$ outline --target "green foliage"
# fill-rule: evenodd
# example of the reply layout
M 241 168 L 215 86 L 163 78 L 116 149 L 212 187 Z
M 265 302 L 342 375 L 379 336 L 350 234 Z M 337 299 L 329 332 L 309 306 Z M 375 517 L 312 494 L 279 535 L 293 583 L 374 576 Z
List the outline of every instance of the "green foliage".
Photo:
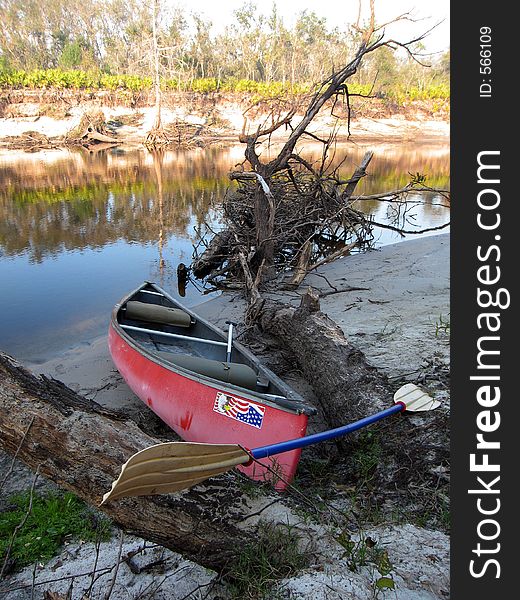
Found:
M 315 512 L 314 508 L 318 509 L 328 510 L 328 504 L 336 499 L 337 490 L 334 484 L 335 478 L 334 468 L 335 464 L 333 460 L 329 459 L 323 459 L 307 455 L 300 463 L 296 479 L 292 483 L 292 487 L 304 494 L 313 502 L 313 509 L 310 510 L 306 507 L 301 507 L 296 511 L 306 520 L 316 520 L 320 515 Z
M 119 90 L 126 90 L 136 92 L 147 90 L 151 88 L 152 84 L 152 77 L 141 77 L 133 75 L 116 75 L 102 74 L 99 79 L 98 88 L 112 90 L 112 91 Z
M 292 526 L 288 525 L 260 522 L 256 541 L 245 545 L 241 551 L 236 557 L 228 577 L 232 581 L 233 593 L 233 598 L 243 600 L 258 600 L 273 597 L 270 591 L 276 581 L 293 575 L 308 564 L 309 556 L 299 548 L 301 540 Z
M 152 89 L 152 78 L 143 76 L 110 74 L 92 70 L 88 71 L 64 68 L 24 70 L 11 70 L 5 61 L 0 63 L 0 88 L 61 89 L 80 89 L 140 92 Z M 311 84 L 302 82 L 293 84 L 276 81 L 265 82 L 246 79 L 229 78 L 220 80 L 212 77 L 189 80 L 165 79 L 162 85 L 163 89 L 188 91 L 198 93 L 228 92 L 254 95 L 260 99 L 267 99 L 290 95 L 300 95 L 312 91 Z M 416 87 L 403 88 L 399 85 L 386 89 L 385 97 L 401 105 L 416 100 L 425 100 L 441 102 L 448 101 L 450 96 L 449 86 L 444 84 L 420 88 Z M 63 67 L 76 66 L 81 59 L 79 46 L 73 45 L 65 46 L 60 61 Z M 350 82 L 347 87 L 350 94 L 368 96 L 372 90 L 372 85 Z
M 335 539 L 344 549 L 343 558 L 346 559 L 348 567 L 352 572 L 357 572 L 362 568 L 370 565 L 374 567 L 380 575 L 374 582 L 374 586 L 376 593 L 383 590 L 391 589 L 395 589 L 395 583 L 391 575 L 393 568 L 387 550 L 378 546 L 378 543 L 369 536 L 361 535 L 358 540 L 354 540 L 349 532 L 345 530 Z
M 369 96 L 373 90 L 372 89 L 372 85 L 367 84 L 363 84 L 352 82 L 348 82 L 348 93 L 358 95 L 365 96 Z
M 6 56 L 0 55 L 0 73 L 2 73 L 10 71 L 11 69 L 9 62 Z
M 212 29 L 212 23 L 197 13 L 159 3 L 156 35 L 161 52 L 160 75 L 162 81 L 170 80 L 176 88 L 209 93 L 235 77 L 234 90 L 269 98 L 282 93 L 296 93 L 299 86 L 327 79 L 334 69 L 351 61 L 361 40 L 361 32 L 321 17 L 312 10 L 299 11 L 291 25 L 284 23 L 274 4 L 268 17 L 264 7 L 254 2 L 244 2 L 220 33 Z M 12 69 L 45 70 L 56 67 L 114 74 L 122 73 L 147 79 L 153 56 L 151 4 L 132 0 L 108 0 L 101 5 L 97 0 L 54 0 L 48 3 L 37 0 L 2 0 L 2 35 L 0 39 L 0 56 L 8 56 Z M 431 69 L 424 67 L 410 57 L 402 58 L 390 49 L 383 47 L 365 56 L 351 82 L 361 85 L 370 84 L 376 92 L 398 102 L 407 102 L 416 98 L 445 98 L 449 77 L 449 52 L 432 59 Z M 110 86 L 138 91 L 147 88 L 145 82 L 124 82 L 120 84 L 111 81 Z M 425 50 L 417 45 L 415 51 Z
M 89 89 L 93 90 L 102 89 L 114 91 L 119 90 L 126 90 L 134 92 L 150 89 L 153 81 L 150 77 L 140 77 L 132 75 L 111 75 L 95 71 L 67 70 L 56 68 L 54 69 L 37 69 L 30 71 L 17 70 L 11 71 L 6 70 L 0 71 L 0 88 L 19 88 L 42 89 L 50 88 L 63 89 Z
M 37 69 L 30 71 L 17 70 L 9 72 L 4 72 L 0 73 L 0 86 L 12 88 L 31 88 L 40 89 L 51 88 L 62 89 L 69 88 L 74 89 L 97 88 L 98 76 L 94 73 L 85 72 L 80 70 L 64 70 L 58 68 L 54 69 Z
M 214 78 L 199 79 L 194 80 L 191 84 L 190 91 L 198 93 L 207 93 L 214 92 L 218 91 L 219 86 L 219 82 Z
M 447 316 L 439 315 L 439 319 L 435 323 L 435 333 L 436 337 L 442 334 L 449 336 L 451 331 L 450 312 Z
M 429 100 L 448 101 L 450 98 L 450 88 L 448 83 L 433 84 L 420 86 L 410 86 L 404 87 L 401 83 L 387 89 L 386 93 L 386 97 L 400 105 L 402 105 L 408 102 Z
M 375 585 L 376 589 L 378 590 L 395 589 L 395 582 L 392 578 L 384 576 L 383 576 L 376 580 Z
M 80 539 L 86 541 L 108 540 L 110 536 L 110 522 L 105 518 L 99 516 L 71 493 L 38 495 L 33 493 L 32 507 L 29 513 L 30 494 L 27 492 L 13 496 L 10 500 L 11 508 L 0 514 L 0 563 L 3 560 L 12 541 L 10 558 L 15 560 L 16 566 L 20 568 L 36 561 L 46 561 L 57 554 L 64 541 L 68 539 Z
M 67 43 L 64 47 L 60 57 L 59 62 L 60 67 L 66 69 L 70 69 L 75 67 L 79 67 L 82 61 L 83 55 L 83 50 L 80 43 L 77 41 Z
M 352 457 L 357 473 L 360 485 L 369 483 L 372 478 L 381 458 L 382 448 L 378 438 L 377 432 L 371 431 L 364 431 L 359 436 Z

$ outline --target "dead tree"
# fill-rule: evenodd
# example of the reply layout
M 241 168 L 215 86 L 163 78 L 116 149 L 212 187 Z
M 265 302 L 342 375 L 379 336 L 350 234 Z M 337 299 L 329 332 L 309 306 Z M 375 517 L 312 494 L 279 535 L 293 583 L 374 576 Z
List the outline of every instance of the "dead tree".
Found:
M 292 269 L 297 271 L 292 284 L 301 282 L 305 274 L 321 257 L 315 250 L 328 241 L 338 243 L 337 256 L 345 255 L 347 246 L 353 243 L 362 247 L 370 237 L 372 225 L 362 212 L 355 209 L 352 202 L 356 185 L 366 174 L 373 153 L 367 153 L 349 180 L 344 180 L 339 175 L 338 167 L 331 168 L 336 136 L 335 128 L 327 139 L 322 139 L 310 131 L 309 127 L 320 112 L 329 106 L 332 113 L 339 98 L 346 98 L 350 125 L 350 110 L 348 81 L 357 71 L 366 55 L 384 47 L 403 48 L 412 55 L 411 46 L 422 39 L 425 34 L 405 43 L 385 38 L 382 27 L 375 24 L 374 8 L 372 3 L 369 24 L 362 33 L 360 44 L 351 61 L 335 71 L 309 96 L 302 118 L 294 125 L 298 107 L 295 102 L 287 108 L 274 109 L 269 118 L 253 132 L 247 132 L 247 110 L 243 130 L 239 139 L 245 146 L 245 159 L 241 169 L 232 172 L 229 177 L 239 183 L 238 190 L 227 197 L 224 203 L 224 213 L 227 229 L 213 239 L 208 250 L 193 262 L 193 273 L 198 276 L 210 275 L 212 279 L 225 277 L 243 281 L 250 299 L 257 298 L 257 292 L 274 273 Z M 323 144 L 322 159 L 313 165 L 301 156 L 297 146 L 303 139 L 311 139 Z M 283 127 L 290 131 L 274 159 L 266 161 L 262 159 L 262 144 L 267 143 L 275 133 L 280 133 Z M 406 14 L 397 19 L 407 18 Z
M 293 355 L 304 373 L 312 373 L 311 383 L 328 425 L 333 427 L 359 419 L 368 414 L 392 406 L 392 389 L 387 378 L 373 366 L 368 364 L 365 355 L 346 338 L 339 326 L 320 310 L 318 293 L 309 288 L 303 296 L 299 307 L 294 308 L 271 301 L 264 301 L 257 317 L 258 327 L 264 332 L 279 339 L 283 339 L 284 345 Z M 349 438 L 339 444 L 349 444 Z
M 150 59 L 153 75 L 153 88 L 155 100 L 155 115 L 152 129 L 148 133 L 145 142 L 146 146 L 154 148 L 164 145 L 166 141 L 164 132 L 162 130 L 162 120 L 161 116 L 162 102 L 162 94 L 160 84 L 160 49 L 158 43 L 158 20 L 160 9 L 160 0 L 153 0 L 151 11 L 152 34 L 151 45 L 151 55 Z
M 116 139 L 113 135 L 107 135 L 112 133 L 107 127 L 104 114 L 101 110 L 94 110 L 90 111 L 86 111 L 82 116 L 79 124 L 70 130 L 66 135 L 64 140 L 67 145 L 81 145 L 99 142 L 105 143 L 118 144 L 125 140 Z

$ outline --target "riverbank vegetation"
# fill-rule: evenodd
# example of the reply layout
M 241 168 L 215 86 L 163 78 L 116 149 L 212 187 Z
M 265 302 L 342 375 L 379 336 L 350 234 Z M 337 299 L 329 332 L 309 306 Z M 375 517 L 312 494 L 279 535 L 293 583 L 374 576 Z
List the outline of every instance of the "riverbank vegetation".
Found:
M 152 79 L 146 76 L 126 75 L 114 75 L 100 71 L 66 70 L 59 68 L 51 69 L 18 70 L 6 69 L 0 71 L 0 87 L 4 89 L 65 89 L 95 91 L 99 90 L 141 92 L 149 91 L 152 86 Z M 177 79 L 168 79 L 161 81 L 162 90 L 201 93 L 235 93 L 252 94 L 262 98 L 275 98 L 282 95 L 298 95 L 310 92 L 312 86 L 308 83 L 290 83 L 279 81 L 265 82 L 245 79 L 229 78 L 224 80 L 212 77 L 183 80 Z M 427 85 L 404 85 L 396 83 L 378 96 L 395 102 L 401 105 L 408 101 L 423 100 L 449 100 L 450 94 L 448 83 L 431 83 Z M 358 83 L 349 85 L 349 91 L 351 95 L 369 96 L 373 89 L 371 85 Z
M 11 88 L 104 90 L 140 92 L 152 89 L 154 60 L 153 42 L 153 22 L 157 22 L 156 37 L 161 86 L 164 90 L 200 92 L 233 92 L 255 94 L 264 98 L 290 94 L 296 95 L 308 93 L 316 82 L 325 80 L 336 65 L 345 63 L 359 43 L 359 29 L 333 26 L 314 12 L 302 11 L 291 26 L 287 26 L 279 15 L 275 3 L 268 18 L 260 13 L 255 4 L 248 2 L 234 12 L 233 20 L 222 32 L 214 32 L 211 23 L 195 12 L 190 14 L 156 1 L 153 8 L 134 0 L 124 3 L 119 0 L 51 0 L 5 0 L 2 4 L 0 47 L 0 88 Z M 447 100 L 449 96 L 449 53 L 429 56 L 419 63 L 408 54 L 384 48 L 365 60 L 348 84 L 349 93 L 362 96 L 375 95 L 401 104 L 415 100 Z M 413 49 L 416 54 L 425 50 L 418 41 Z

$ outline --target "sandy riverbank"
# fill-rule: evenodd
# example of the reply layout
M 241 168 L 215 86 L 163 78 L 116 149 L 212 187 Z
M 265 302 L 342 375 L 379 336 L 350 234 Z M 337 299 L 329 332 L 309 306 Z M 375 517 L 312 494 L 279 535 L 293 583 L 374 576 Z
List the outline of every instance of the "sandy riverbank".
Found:
M 354 255 L 324 266 L 308 277 L 298 293 L 275 294 L 277 299 L 296 303 L 307 284 L 319 289 L 324 295 L 321 301 L 322 310 L 340 325 L 353 344 L 363 350 L 371 363 L 392 377 L 429 382 L 441 372 L 444 376 L 449 370 L 449 337 L 438 327 L 440 319 L 449 321 L 449 233 L 395 244 L 361 255 Z M 402 600 L 440 600 L 449 596 L 449 538 L 442 532 L 423 529 L 412 525 L 394 525 L 384 524 L 358 533 L 381 542 L 392 562 L 397 591 L 392 593 Z M 57 358 L 32 367 L 35 371 L 60 379 L 72 388 L 102 404 L 138 413 L 146 417 L 148 410 L 134 397 L 113 366 L 103 337 L 88 345 L 79 346 Z M 284 581 L 282 585 L 291 598 L 337 599 L 349 597 L 361 600 L 373 597 L 376 573 L 372 567 L 361 568 L 355 573 L 346 569 L 341 556 L 344 549 L 332 539 L 326 525 L 315 525 L 314 534 L 319 541 L 320 553 L 315 565 L 301 574 Z M 228 318 L 241 322 L 245 305 L 239 295 L 227 294 L 201 304 L 194 310 L 222 327 Z M 54 578 L 66 567 L 67 572 L 84 572 L 88 555 L 77 545 L 67 547 L 62 557 L 52 561 L 49 568 L 36 570 L 38 580 Z M 301 524 L 301 518 L 280 499 L 266 510 L 273 497 L 262 497 L 250 501 L 251 514 L 261 511 L 264 518 Z M 130 584 L 136 590 L 142 588 L 142 581 L 122 564 L 112 599 L 126 598 Z M 446 384 L 431 388 L 446 410 L 449 399 Z M 174 598 L 175 575 L 170 577 L 168 585 L 155 597 Z M 11 579 L 12 586 L 32 581 L 32 568 Z M 205 577 L 192 565 L 193 578 L 190 582 L 194 589 Z M 62 582 L 51 588 L 62 591 L 67 589 L 68 582 Z M 172 574 L 177 567 L 170 566 L 160 577 Z M 267 355 L 270 366 L 277 370 L 272 358 Z M 222 591 L 216 591 L 207 597 L 213 598 Z M 15 485 L 20 485 L 24 478 L 18 477 Z M 174 564 L 180 558 L 169 558 Z M 128 544 L 140 542 L 126 539 Z M 26 597 L 11 595 L 11 599 Z
M 67 132 L 77 126 L 86 110 L 102 110 L 106 121 L 112 127 L 113 137 L 117 138 L 121 146 L 141 146 L 153 126 L 155 115 L 155 108 L 148 106 L 132 109 L 125 106 L 103 106 L 98 102 L 83 102 L 75 106 L 67 107 L 66 113 L 58 118 L 42 113 L 42 105 L 35 102 L 25 102 L 4 110 L 4 115 L 0 120 L 0 148 L 20 147 L 20 142 L 31 148 L 31 132 L 45 136 L 57 146 L 61 145 Z M 326 112 L 315 118 L 309 130 L 317 136 L 327 135 L 337 126 L 337 140 L 384 142 L 448 143 L 451 128 L 446 117 L 434 116 L 423 110 L 410 108 L 399 112 L 388 110 L 383 113 L 375 111 L 358 111 L 352 117 L 349 134 L 346 116 L 338 120 Z M 163 107 L 161 114 L 162 126 L 166 128 L 178 122 L 199 127 L 200 140 L 206 146 L 212 143 L 224 144 L 236 142 L 244 127 L 252 132 L 266 123 L 267 113 L 259 111 L 244 124 L 244 107 L 240 102 L 227 100 L 217 103 L 209 108 L 206 104 L 170 102 Z M 285 129 L 271 135 L 271 141 L 275 142 L 285 136 Z M 295 115 L 292 125 L 296 126 L 302 115 Z M 192 144 L 197 146 L 197 139 L 193 138 Z

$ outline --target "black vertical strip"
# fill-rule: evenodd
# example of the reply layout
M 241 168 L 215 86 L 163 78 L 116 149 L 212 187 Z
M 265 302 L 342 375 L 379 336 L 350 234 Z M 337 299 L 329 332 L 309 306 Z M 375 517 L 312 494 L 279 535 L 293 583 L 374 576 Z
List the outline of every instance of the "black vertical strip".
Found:
M 513 273 L 518 273 L 517 218 L 518 195 L 512 192 L 512 177 L 520 171 L 520 164 L 513 170 L 513 144 L 517 144 L 518 126 L 512 82 L 515 76 L 510 67 L 516 63 L 512 15 L 506 3 L 480 1 L 452 3 L 451 57 L 452 75 L 451 173 L 452 205 L 451 287 L 452 383 L 452 555 L 451 568 L 452 598 L 473 600 L 507 598 L 515 594 L 518 569 L 518 511 L 520 504 L 518 465 L 520 455 L 519 384 L 513 385 L 513 374 L 517 371 L 519 326 L 514 310 L 518 304 L 513 293 Z M 494 470 L 470 471 L 472 453 L 478 466 L 488 462 Z M 483 168 L 478 182 L 479 154 L 481 163 L 500 168 Z M 499 442 L 500 450 L 490 446 Z

